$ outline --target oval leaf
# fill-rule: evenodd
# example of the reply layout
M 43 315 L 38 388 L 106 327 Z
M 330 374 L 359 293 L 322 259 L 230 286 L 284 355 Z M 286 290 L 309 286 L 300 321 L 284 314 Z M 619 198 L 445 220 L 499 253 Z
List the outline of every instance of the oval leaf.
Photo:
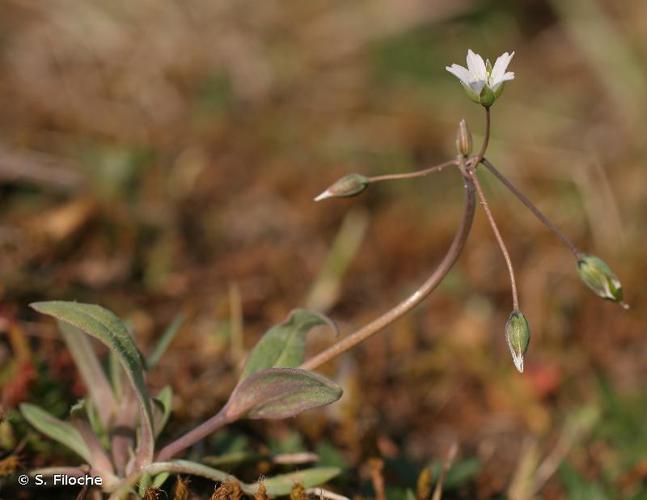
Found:
M 241 381 L 252 374 L 268 368 L 277 367 L 297 367 L 303 362 L 305 353 L 305 339 L 308 332 L 315 326 L 327 324 L 337 333 L 336 325 L 328 318 L 318 313 L 303 309 L 295 309 L 284 322 L 271 328 L 264 335 L 251 352 L 246 363 L 241 376 Z
M 87 463 L 91 463 L 91 457 L 88 448 L 81 435 L 74 426 L 55 417 L 48 412 L 35 405 L 24 403 L 19 407 L 22 414 L 29 423 L 39 431 L 49 437 L 69 448 L 83 458 Z
M 52 316 L 59 320 L 72 325 L 101 341 L 116 354 L 134 389 L 139 403 L 141 418 L 141 430 L 137 456 L 139 464 L 148 463 L 152 460 L 154 443 L 150 399 L 144 379 L 144 369 L 141 356 L 134 343 L 126 327 L 118 317 L 108 310 L 97 305 L 60 301 L 30 303 L 32 308 L 41 313 Z
M 306 370 L 291 368 L 271 368 L 255 373 L 241 382 L 234 390 L 227 404 L 223 410 L 228 419 L 234 420 L 245 417 L 255 419 L 265 418 L 276 419 L 291 417 L 309 409 L 327 405 L 339 399 L 342 394 L 342 390 L 337 384 L 322 376 Z
M 266 479 L 262 482 L 266 489 L 267 494 L 272 496 L 279 495 L 289 495 L 295 484 L 301 484 L 304 488 L 308 488 L 321 485 L 336 476 L 340 473 L 340 469 L 336 467 L 316 467 L 310 469 L 279 475 Z

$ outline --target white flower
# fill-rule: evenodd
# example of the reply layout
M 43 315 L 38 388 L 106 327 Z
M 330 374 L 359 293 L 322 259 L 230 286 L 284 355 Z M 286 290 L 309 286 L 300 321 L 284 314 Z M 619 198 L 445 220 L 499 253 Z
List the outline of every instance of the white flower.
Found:
M 498 57 L 493 67 L 491 65 L 488 60 L 486 63 L 481 56 L 475 53 L 470 49 L 466 57 L 467 68 L 454 64 L 445 69 L 458 78 L 472 100 L 485 106 L 489 107 L 502 92 L 504 82 L 515 79 L 514 73 L 506 71 L 514 55 L 514 52 L 510 53 L 506 52 Z

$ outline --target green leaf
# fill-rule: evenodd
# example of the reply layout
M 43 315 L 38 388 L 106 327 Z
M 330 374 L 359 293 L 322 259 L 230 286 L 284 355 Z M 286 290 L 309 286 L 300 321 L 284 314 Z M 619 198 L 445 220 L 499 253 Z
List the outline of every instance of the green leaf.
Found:
M 69 324 L 59 321 L 58 324 L 63 338 L 74 360 L 80 375 L 98 412 L 101 422 L 105 428 L 116 409 L 116 400 L 111 386 L 89 340 L 85 335 L 81 335 L 79 329 Z
M 138 493 L 140 498 L 145 498 L 146 490 L 150 487 L 152 480 L 151 475 L 147 473 L 143 473 L 139 478 L 138 487 Z
M 153 480 L 152 485 L 153 488 L 161 488 L 170 475 L 169 473 L 165 472 L 162 473 L 157 475 L 156 475 Z
M 137 456 L 138 465 L 152 461 L 154 446 L 151 404 L 144 378 L 144 369 L 141 356 L 125 326 L 119 318 L 107 309 L 97 305 L 60 301 L 31 303 L 31 307 L 41 313 L 52 316 L 60 321 L 70 324 L 101 341 L 117 355 L 122 366 L 128 376 L 135 391 L 140 407 L 140 429 Z
M 263 418 L 276 419 L 291 417 L 309 409 L 327 405 L 339 399 L 342 394 L 342 390 L 337 384 L 322 376 L 306 370 L 290 368 L 271 368 L 256 373 L 245 379 L 235 388 L 227 404 L 222 410 L 228 419 L 233 420 L 245 417 L 255 419 Z
M 119 358 L 112 349 L 109 353 L 108 364 L 108 368 L 109 378 L 116 398 L 121 401 L 124 395 L 124 386 L 126 382 L 126 375 L 120 364 Z
M 201 459 L 206 464 L 212 466 L 216 466 L 238 464 L 245 462 L 257 461 L 263 458 L 267 458 L 267 456 L 262 454 L 249 451 L 237 451 L 239 452 L 234 452 L 216 456 L 206 456 Z
M 291 313 L 285 321 L 267 331 L 251 352 L 246 363 L 241 376 L 241 381 L 252 374 L 268 368 L 277 367 L 297 367 L 304 361 L 305 341 L 306 335 L 313 327 L 324 324 L 329 324 L 333 330 L 337 331 L 336 327 L 331 320 L 320 314 L 303 309 L 297 309 Z
M 153 400 L 154 406 L 153 410 L 155 435 L 157 436 L 164 428 L 169 419 L 172 408 L 172 404 L 173 392 L 171 386 L 165 386 Z
M 44 434 L 72 450 L 84 459 L 88 463 L 90 463 L 90 453 L 80 433 L 70 424 L 60 420 L 38 406 L 26 403 L 22 403 L 19 408 L 22 414 L 31 425 Z
M 195 475 L 207 478 L 217 482 L 234 481 L 240 482 L 237 478 L 225 472 L 199 463 L 186 460 L 173 460 L 164 462 L 155 462 L 143 468 L 143 472 L 152 476 L 157 476 L 164 473 L 186 474 Z M 241 482 L 241 487 L 247 492 L 243 486 L 249 486 Z
M 185 460 L 175 460 L 166 462 L 156 462 L 145 467 L 143 472 L 154 476 L 164 472 L 179 474 L 189 474 L 207 478 L 217 482 L 234 481 L 239 482 L 243 491 L 248 495 L 252 495 L 257 491 L 259 483 L 242 483 L 235 477 L 223 471 L 198 463 Z M 300 483 L 306 488 L 317 486 L 326 482 L 340 473 L 341 469 L 334 467 L 317 467 L 300 471 L 279 475 L 262 481 L 267 490 L 267 494 L 272 496 L 289 494 L 296 483 Z
M 266 488 L 268 495 L 288 495 L 296 483 L 301 484 L 304 488 L 308 488 L 320 485 L 328 481 L 339 474 L 341 470 L 335 467 L 316 467 L 309 469 L 275 476 L 264 480 L 263 484 Z M 250 488 L 249 492 L 256 492 L 255 488 Z
M 146 359 L 146 364 L 149 369 L 157 365 L 159 361 L 179 331 L 185 320 L 183 315 L 179 314 L 165 330 L 154 348 Z

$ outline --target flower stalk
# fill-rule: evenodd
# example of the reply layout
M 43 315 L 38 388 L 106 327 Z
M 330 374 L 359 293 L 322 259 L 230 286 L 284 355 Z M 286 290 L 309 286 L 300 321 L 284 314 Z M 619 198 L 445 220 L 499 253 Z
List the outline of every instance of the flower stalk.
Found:
M 474 171 L 470 171 L 470 177 L 473 182 L 487 218 L 489 222 L 503 256 L 506 263 L 511 285 L 513 307 L 514 311 L 519 309 L 519 301 L 515 275 L 511 259 L 508 251 L 486 199 L 485 195 L 478 179 Z
M 459 159 L 459 165 L 463 174 L 465 193 L 465 207 L 461 223 L 447 252 L 442 261 L 425 282 L 407 298 L 391 309 L 368 324 L 352 333 L 332 346 L 303 363 L 300 368 L 308 370 L 313 370 L 352 348 L 385 328 L 411 310 L 425 299 L 438 285 L 451 269 L 461 253 L 467 240 L 473 221 L 475 210 L 475 192 L 473 180 L 465 173 L 464 159 Z
M 480 161 L 498 180 L 520 200 L 522 204 L 532 212 L 548 229 L 552 231 L 573 254 L 578 261 L 581 257 L 582 253 L 569 238 L 563 234 L 524 194 L 503 174 L 485 157 Z

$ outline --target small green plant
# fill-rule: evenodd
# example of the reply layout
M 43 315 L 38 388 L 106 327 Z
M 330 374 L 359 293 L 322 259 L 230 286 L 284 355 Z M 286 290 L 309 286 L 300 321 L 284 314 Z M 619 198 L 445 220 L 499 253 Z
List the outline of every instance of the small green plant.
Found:
M 309 409 L 324 406 L 339 399 L 343 392 L 338 385 L 322 376 L 297 367 L 304 361 L 305 337 L 314 326 L 333 323 L 321 315 L 305 310 L 294 310 L 286 321 L 270 329 L 250 353 L 239 380 L 228 401 L 218 413 L 180 438 L 158 449 L 157 438 L 170 417 L 172 388 L 166 387 L 154 396 L 150 394 L 145 381 L 146 371 L 154 367 L 178 329 L 178 323 L 172 325 L 147 359 L 141 354 L 123 322 L 111 312 L 97 305 L 58 301 L 31 304 L 36 311 L 56 318 L 62 334 L 90 394 L 71 409 L 69 422 L 61 421 L 40 407 L 23 403 L 20 408 L 24 417 L 39 431 L 69 448 L 82 458 L 86 465 L 79 467 L 58 467 L 31 471 L 35 478 L 53 477 L 48 484 L 88 484 L 100 487 L 114 499 L 123 498 L 137 491 L 141 496 L 148 487 L 159 488 L 172 473 L 192 474 L 220 482 L 238 481 L 230 474 L 203 464 L 174 458 L 192 445 L 226 425 L 241 419 L 279 419 L 291 417 Z M 339 473 L 336 467 L 316 467 L 264 479 L 262 483 L 268 495 L 288 495 L 296 482 L 310 488 L 325 482 Z M 110 349 L 110 374 L 104 371 L 87 335 L 96 338 Z M 240 482 L 241 489 L 248 494 L 255 494 L 261 483 L 248 484 Z
M 63 335 L 89 391 L 89 397 L 72 408 L 70 422 L 62 422 L 35 405 L 23 404 L 21 410 L 26 419 L 40 431 L 76 452 L 88 464 L 83 467 L 44 469 L 33 474 L 65 474 L 80 476 L 90 473 L 100 476 L 102 489 L 116 499 L 138 490 L 141 495 L 149 486 L 159 487 L 170 474 L 178 473 L 202 476 L 218 482 L 237 481 L 227 473 L 202 464 L 174 458 L 198 442 L 226 425 L 243 418 L 279 419 L 294 416 L 305 410 L 329 404 L 341 398 L 342 390 L 336 384 L 312 371 L 387 327 L 423 301 L 439 284 L 460 256 L 471 229 L 478 196 L 506 262 L 511 281 L 512 311 L 505 327 L 505 336 L 516 368 L 522 373 L 530 338 L 529 323 L 521 312 L 512 262 L 477 177 L 477 169 L 481 164 L 501 182 L 570 249 L 576 259 L 577 269 L 584 283 L 598 295 L 624 306 L 621 283 L 609 267 L 599 258 L 582 253 L 486 157 L 491 125 L 491 107 L 502 94 L 505 82 L 514 80 L 514 74 L 506 70 L 514 54 L 505 53 L 492 65 L 469 50 L 466 69 L 455 64 L 446 69 L 459 78 L 470 99 L 484 107 L 486 120 L 485 137 L 478 154 L 472 156 L 472 138 L 466 122 L 460 121 L 456 143 L 457 159 L 419 171 L 370 177 L 358 174 L 348 174 L 316 197 L 315 201 L 358 195 L 375 182 L 418 178 L 453 166 L 460 173 L 466 195 L 463 219 L 445 256 L 425 282 L 407 298 L 374 320 L 308 360 L 304 359 L 306 335 L 313 326 L 332 322 L 322 316 L 306 310 L 295 310 L 285 322 L 269 330 L 250 353 L 239 380 L 227 403 L 217 414 L 167 445 L 157 447 L 157 437 L 170 416 L 172 392 L 168 387 L 155 396 L 150 396 L 145 380 L 145 372 L 156 364 L 178 327 L 173 326 L 147 359 L 141 355 L 123 323 L 113 314 L 100 306 L 68 302 L 44 302 L 32 304 L 33 309 L 57 319 Z M 307 488 L 324 483 L 340 471 L 333 467 L 319 467 L 265 479 L 262 484 L 266 494 L 272 496 L 289 494 L 296 482 Z M 85 334 L 95 337 L 110 348 L 112 360 L 110 376 L 104 372 Z M 261 483 L 239 483 L 244 493 L 255 494 Z M 318 488 L 318 495 L 330 498 L 341 498 Z

